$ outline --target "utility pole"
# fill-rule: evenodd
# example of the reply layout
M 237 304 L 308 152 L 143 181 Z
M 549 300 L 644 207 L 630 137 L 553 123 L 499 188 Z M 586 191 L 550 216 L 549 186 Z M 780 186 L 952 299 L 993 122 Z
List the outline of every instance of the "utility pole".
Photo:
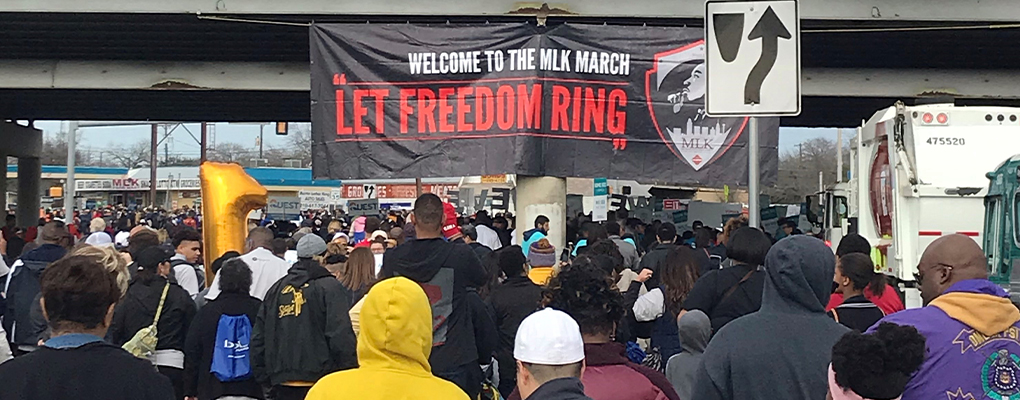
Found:
M 164 159 L 164 163 L 165 165 L 169 165 L 169 151 L 168 144 L 170 144 L 166 141 L 164 141 L 164 155 L 165 155 Z
M 207 147 L 208 131 L 208 127 L 206 122 L 201 122 L 200 145 L 200 163 L 204 163 L 207 159 Z
M 79 125 L 77 121 L 72 121 L 68 123 L 66 135 L 68 148 L 67 159 L 66 185 L 64 193 L 64 214 L 65 222 L 69 224 L 73 224 L 73 217 L 76 185 L 75 178 L 75 168 L 76 160 L 75 160 L 77 140 L 77 133 Z
M 150 200 L 150 204 L 154 209 L 156 205 L 157 185 L 157 171 L 158 139 L 158 124 L 153 123 L 151 126 L 150 160 L 150 186 L 149 190 Z
M 265 123 L 264 124 L 260 126 L 259 148 L 259 160 L 263 159 L 263 143 L 264 137 L 263 139 Z

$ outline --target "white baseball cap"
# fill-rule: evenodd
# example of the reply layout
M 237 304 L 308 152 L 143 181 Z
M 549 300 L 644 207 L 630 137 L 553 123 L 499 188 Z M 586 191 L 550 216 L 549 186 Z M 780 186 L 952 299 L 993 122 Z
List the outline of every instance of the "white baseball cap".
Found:
M 541 365 L 565 365 L 580 362 L 585 358 L 583 342 L 578 324 L 567 314 L 561 311 L 549 308 L 545 308 L 532 314 L 523 320 L 516 334 L 514 353 L 514 358 L 522 362 Z
M 111 238 L 107 233 L 103 232 L 94 232 L 86 237 L 85 243 L 94 246 L 108 245 L 113 244 L 113 240 Z

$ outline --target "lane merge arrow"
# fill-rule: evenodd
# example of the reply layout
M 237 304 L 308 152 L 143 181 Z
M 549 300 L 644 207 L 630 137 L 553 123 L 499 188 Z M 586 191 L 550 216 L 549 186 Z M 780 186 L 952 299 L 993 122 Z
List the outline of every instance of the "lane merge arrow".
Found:
M 761 88 L 765 79 L 771 71 L 777 59 L 779 38 L 790 40 L 792 37 L 789 31 L 770 6 L 769 6 L 748 35 L 748 40 L 761 39 L 762 49 L 760 58 L 750 72 L 745 84 L 744 104 L 761 104 Z

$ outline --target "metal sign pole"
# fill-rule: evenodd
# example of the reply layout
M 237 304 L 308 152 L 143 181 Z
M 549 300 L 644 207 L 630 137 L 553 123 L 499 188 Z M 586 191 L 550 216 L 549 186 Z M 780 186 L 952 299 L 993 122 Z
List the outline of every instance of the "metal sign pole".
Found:
M 749 163 L 748 167 L 749 225 L 756 228 L 760 226 L 760 194 L 759 179 L 760 175 L 759 168 L 759 137 L 758 122 L 757 118 L 751 117 L 749 122 L 748 151 L 748 157 Z
M 76 181 L 75 183 L 76 152 L 78 125 L 78 121 L 71 121 L 68 123 L 67 142 L 68 149 L 67 158 L 67 172 L 64 196 L 64 219 L 66 224 L 73 224 L 73 214 L 75 207 L 75 199 Z

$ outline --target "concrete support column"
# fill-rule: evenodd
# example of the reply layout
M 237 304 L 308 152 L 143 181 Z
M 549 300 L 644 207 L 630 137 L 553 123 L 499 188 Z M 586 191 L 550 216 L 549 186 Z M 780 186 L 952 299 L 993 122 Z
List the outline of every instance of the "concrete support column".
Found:
M 557 257 L 565 245 L 566 209 L 566 179 L 553 177 L 533 177 L 517 175 L 516 218 L 516 235 L 517 243 L 522 243 L 524 231 L 534 228 L 534 221 L 540 214 L 550 218 L 550 230 L 548 234 L 549 241 L 557 249 Z
M 31 157 L 19 157 L 18 162 L 17 224 L 24 227 L 35 226 L 38 220 L 41 195 L 40 189 L 41 183 L 41 163 L 39 158 Z
M 7 204 L 6 202 L 7 198 L 7 172 L 6 161 L 7 155 L 0 152 L 0 159 L 3 159 L 5 161 L 2 173 L 0 173 L 0 210 L 2 210 L 2 215 L 6 218 Z

